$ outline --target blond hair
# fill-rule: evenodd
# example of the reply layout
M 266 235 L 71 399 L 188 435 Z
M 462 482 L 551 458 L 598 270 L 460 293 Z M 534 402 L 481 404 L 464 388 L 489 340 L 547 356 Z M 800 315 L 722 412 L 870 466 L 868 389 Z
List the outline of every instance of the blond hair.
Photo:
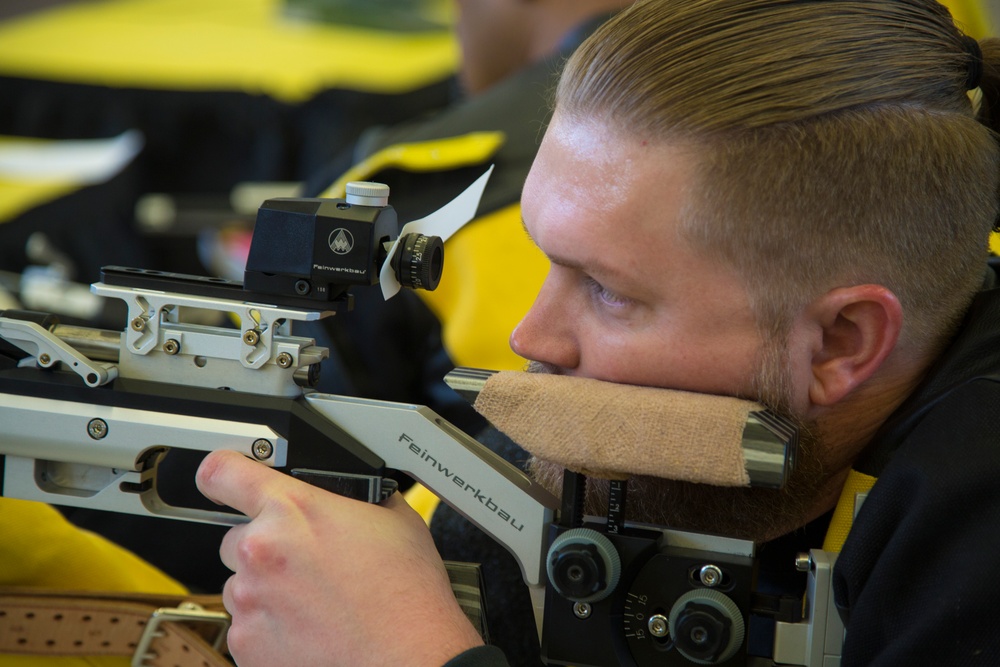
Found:
M 891 288 L 905 307 L 904 339 L 928 352 L 941 346 L 953 330 L 983 278 L 989 231 L 997 221 L 1000 156 L 995 133 L 983 123 L 998 123 L 998 40 L 982 42 L 983 58 L 977 62 L 973 45 L 954 25 L 947 10 L 935 2 L 916 0 L 797 2 L 789 0 L 641 0 L 612 19 L 579 48 L 566 67 L 557 90 L 556 109 L 563 116 L 600 120 L 630 135 L 697 147 L 696 185 L 681 230 L 699 251 L 727 261 L 746 278 L 760 327 L 778 333 L 795 310 L 834 286 L 872 282 Z M 981 79 L 983 122 L 977 121 L 966 88 Z

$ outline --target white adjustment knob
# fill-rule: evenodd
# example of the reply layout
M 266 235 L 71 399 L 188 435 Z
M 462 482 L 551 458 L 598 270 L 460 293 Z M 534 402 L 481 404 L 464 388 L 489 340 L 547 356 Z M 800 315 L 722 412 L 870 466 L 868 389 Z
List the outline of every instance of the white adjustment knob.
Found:
M 373 182 L 349 182 L 346 186 L 346 200 L 348 204 L 377 207 L 384 207 L 388 205 L 389 187 L 385 184 Z

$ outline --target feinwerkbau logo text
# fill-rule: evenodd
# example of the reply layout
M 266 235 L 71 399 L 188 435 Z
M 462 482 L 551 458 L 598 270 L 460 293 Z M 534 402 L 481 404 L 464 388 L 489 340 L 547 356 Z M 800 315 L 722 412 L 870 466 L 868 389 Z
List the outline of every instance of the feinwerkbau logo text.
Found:
M 422 448 L 409 436 L 404 433 L 399 438 L 400 443 L 406 441 L 408 449 L 431 467 L 465 491 L 469 493 L 484 506 L 518 531 L 522 531 L 524 527 L 523 523 L 518 524 L 515 518 L 498 504 L 491 496 L 483 495 L 480 489 L 465 481 L 445 465 L 432 456 L 428 451 Z

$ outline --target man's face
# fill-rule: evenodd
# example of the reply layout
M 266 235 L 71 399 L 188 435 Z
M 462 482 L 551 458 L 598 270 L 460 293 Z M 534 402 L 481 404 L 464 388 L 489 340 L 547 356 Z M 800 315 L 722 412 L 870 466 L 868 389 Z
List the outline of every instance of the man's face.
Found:
M 613 133 L 601 124 L 576 122 L 556 116 L 546 134 L 523 190 L 522 206 L 525 228 L 552 264 L 534 305 L 510 337 L 515 353 L 548 366 L 554 372 L 629 384 L 655 386 L 718 394 L 749 396 L 761 342 L 742 280 L 728 267 L 695 254 L 678 234 L 679 220 L 692 181 L 690 174 L 694 156 L 677 147 Z
M 730 267 L 696 254 L 679 234 L 680 218 L 693 182 L 691 175 L 696 153 L 681 147 L 610 131 L 604 124 L 562 118 L 557 112 L 545 136 L 522 193 L 524 226 L 552 265 L 534 305 L 510 337 L 513 351 L 533 362 L 536 370 L 623 383 L 753 398 L 788 414 L 795 400 L 784 340 L 763 341 L 753 318 L 745 285 Z M 805 424 L 797 469 L 783 491 L 723 488 L 642 477 L 630 481 L 631 518 L 678 527 L 756 539 L 768 539 L 805 522 L 824 478 L 810 426 Z M 533 472 L 541 483 L 558 493 L 562 468 L 548 462 L 534 461 Z M 599 513 L 607 487 L 592 479 L 587 511 Z

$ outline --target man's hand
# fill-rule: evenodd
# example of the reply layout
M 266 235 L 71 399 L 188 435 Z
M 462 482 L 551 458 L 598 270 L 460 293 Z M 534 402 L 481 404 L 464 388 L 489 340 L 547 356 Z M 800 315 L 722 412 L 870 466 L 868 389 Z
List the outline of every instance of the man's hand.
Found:
M 423 521 L 397 493 L 380 506 L 343 498 L 311 486 L 256 463 L 233 451 L 211 453 L 198 469 L 197 486 L 208 498 L 239 510 L 253 520 L 233 528 L 225 536 L 220 551 L 222 562 L 235 573 L 224 586 L 223 601 L 234 620 L 227 639 L 233 656 L 241 667 L 284 665 L 316 666 L 357 665 L 440 665 L 466 649 L 483 643 L 455 601 L 444 566 Z

